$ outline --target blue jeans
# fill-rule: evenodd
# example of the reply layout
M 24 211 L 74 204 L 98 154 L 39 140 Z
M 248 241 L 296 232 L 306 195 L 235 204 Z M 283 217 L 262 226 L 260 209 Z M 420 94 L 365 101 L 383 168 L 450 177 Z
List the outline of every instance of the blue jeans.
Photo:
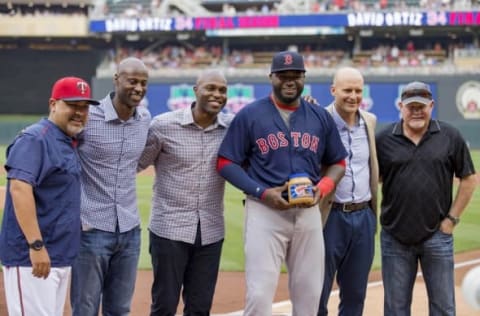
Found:
M 162 238 L 150 232 L 150 251 L 153 269 L 154 279 L 151 292 L 152 300 L 150 316 L 175 316 L 180 294 L 183 284 L 183 291 L 182 295 L 184 304 L 183 316 L 209 316 L 212 303 L 217 279 L 223 240 L 207 245 L 201 245 L 200 232 L 200 227 L 194 245 L 183 242 Z
M 113 233 L 97 230 L 82 231 L 80 251 L 72 266 L 71 295 L 72 316 L 98 316 L 100 301 L 102 305 L 102 312 L 104 316 L 118 316 L 129 315 L 131 302 L 135 286 L 138 262 L 140 251 L 140 228 L 138 227 L 124 233 L 117 232 Z
M 373 261 L 376 224 L 376 218 L 374 212 L 368 207 L 354 212 L 344 212 L 338 209 L 332 208 L 324 228 L 325 252 L 325 274 L 322 293 L 319 307 L 318 316 L 324 316 L 328 314 L 328 302 L 331 291 L 334 278 L 336 277 L 340 292 L 340 300 L 338 316 L 361 316 L 363 312 L 369 273 Z
M 429 316 L 444 315 L 455 316 L 454 267 L 453 236 L 442 232 L 438 230 L 428 239 L 418 245 L 405 245 L 400 243 L 390 234 L 382 229 L 381 236 L 382 264 L 382 273 L 385 299 L 384 304 L 384 316 L 407 316 L 411 315 L 412 292 L 417 272 L 418 263 L 420 263 L 429 301 Z

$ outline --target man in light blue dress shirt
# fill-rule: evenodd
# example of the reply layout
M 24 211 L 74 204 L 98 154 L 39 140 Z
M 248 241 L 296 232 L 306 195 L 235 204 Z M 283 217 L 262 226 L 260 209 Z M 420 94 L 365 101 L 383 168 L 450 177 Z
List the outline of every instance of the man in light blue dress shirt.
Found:
M 332 115 L 339 131 L 343 143 L 348 153 L 345 175 L 339 183 L 335 191 L 320 202 L 320 208 L 324 225 L 325 255 L 325 277 L 318 315 L 328 315 L 327 305 L 335 275 L 340 291 L 339 315 L 350 316 L 362 315 L 369 273 L 374 255 L 374 237 L 376 229 L 377 192 L 378 182 L 378 167 L 375 143 L 375 134 L 376 116 L 360 109 L 364 83 L 363 77 L 357 69 L 347 67 L 339 69 L 335 74 L 331 88 L 334 101 L 327 109 Z
M 106 96 L 97 107 L 90 107 L 90 119 L 84 131 L 80 136 L 78 149 L 82 169 L 81 214 L 82 228 L 80 252 L 72 267 L 71 301 L 73 316 L 98 316 L 100 304 L 104 315 L 130 315 L 130 305 L 134 290 L 140 249 L 140 220 L 136 197 L 136 170 L 139 158 L 145 146 L 151 117 L 147 109 L 139 105 L 147 91 L 148 72 L 143 62 L 135 58 L 128 58 L 119 63 L 114 79 L 115 91 Z

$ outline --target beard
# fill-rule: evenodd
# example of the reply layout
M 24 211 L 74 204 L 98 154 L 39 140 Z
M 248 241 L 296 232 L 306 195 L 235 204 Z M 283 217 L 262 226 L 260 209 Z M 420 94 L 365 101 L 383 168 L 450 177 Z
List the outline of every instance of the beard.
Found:
M 296 90 L 297 92 L 293 95 L 284 95 L 282 92 L 282 86 L 277 86 L 273 88 L 273 89 L 275 96 L 282 104 L 289 105 L 297 101 L 300 97 L 303 91 L 303 87 L 298 87 L 300 86 L 296 85 Z
M 70 136 L 73 137 L 82 132 L 86 124 L 86 120 L 81 120 L 81 122 L 77 121 L 80 119 L 78 117 L 77 120 L 74 121 L 73 119 L 68 121 L 65 127 L 65 133 Z
M 72 137 L 76 136 L 78 134 L 83 131 L 84 127 L 85 126 L 77 126 L 67 125 L 66 132 L 66 134 Z

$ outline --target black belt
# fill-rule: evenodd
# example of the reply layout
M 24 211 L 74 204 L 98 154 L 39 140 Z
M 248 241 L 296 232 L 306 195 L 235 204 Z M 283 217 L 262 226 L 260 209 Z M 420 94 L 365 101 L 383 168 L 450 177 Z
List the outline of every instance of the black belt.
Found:
M 352 203 L 341 203 L 333 202 L 332 204 L 332 208 L 339 209 L 343 211 L 344 212 L 352 212 L 356 211 L 370 207 L 370 201 L 366 201 L 368 202 Z

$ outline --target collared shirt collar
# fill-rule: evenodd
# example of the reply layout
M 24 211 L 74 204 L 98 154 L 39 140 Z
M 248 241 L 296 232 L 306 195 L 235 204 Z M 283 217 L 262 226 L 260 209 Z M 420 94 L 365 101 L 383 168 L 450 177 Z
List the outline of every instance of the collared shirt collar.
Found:
M 335 106 L 334 103 L 331 104 L 332 108 L 332 116 L 337 127 L 337 129 L 350 129 L 350 128 L 337 111 Z M 356 120 L 355 127 L 359 127 L 361 123 L 363 120 L 362 116 L 359 113 L 359 111 L 357 111 L 356 116 Z
M 193 117 L 193 108 L 197 102 L 193 102 L 190 107 L 186 107 L 183 111 L 183 116 L 181 121 L 181 125 L 187 125 L 196 124 Z M 225 113 L 221 112 L 217 114 L 217 118 L 214 123 L 210 126 L 207 128 L 215 128 L 219 125 L 226 128 L 228 127 L 227 123 L 225 121 L 224 117 Z
M 117 113 L 113 104 L 113 100 L 115 93 L 116 92 L 112 92 L 107 95 L 107 96 L 104 101 L 106 102 L 101 102 L 101 106 L 103 106 L 105 115 L 105 121 L 122 120 L 118 117 L 118 113 Z M 142 115 L 136 108 L 132 117 L 133 119 L 138 121 L 142 118 L 141 115 Z

